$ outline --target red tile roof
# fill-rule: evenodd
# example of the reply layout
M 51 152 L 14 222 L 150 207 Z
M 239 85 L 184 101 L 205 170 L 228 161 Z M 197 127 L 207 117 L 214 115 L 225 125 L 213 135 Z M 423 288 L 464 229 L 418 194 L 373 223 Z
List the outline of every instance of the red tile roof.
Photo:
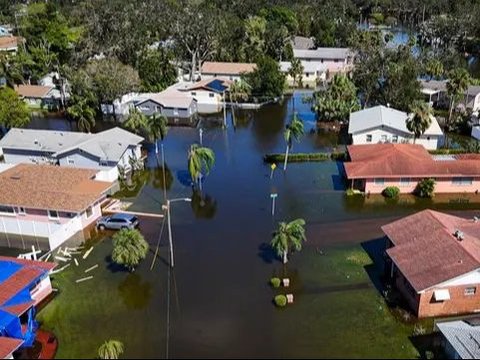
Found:
M 12 49 L 18 47 L 19 44 L 23 42 L 23 38 L 14 36 L 2 36 L 4 37 L 0 37 L 0 50 L 7 50 Z
M 10 306 L 5 306 L 0 308 L 0 309 L 18 317 L 25 313 L 28 310 L 36 303 L 33 301 L 29 301 L 24 303 Z
M 17 85 L 16 87 L 15 85 L 15 90 L 19 96 L 23 97 L 32 98 L 43 98 L 47 96 L 50 91 L 55 87 L 51 86 L 29 85 Z
M 434 286 L 480 268 L 480 222 L 461 218 L 429 210 L 425 210 L 391 223 L 381 228 L 395 246 L 386 252 L 414 289 L 418 292 Z M 460 242 L 454 235 L 456 229 L 464 233 L 464 239 Z
M 348 179 L 352 179 L 414 177 L 448 177 L 471 176 L 480 176 L 480 160 L 477 154 L 452 155 L 451 160 L 435 160 L 423 146 L 411 144 L 390 144 L 352 145 L 348 146 L 347 148 L 351 161 L 344 164 L 346 174 Z
M 8 357 L 22 345 L 24 341 L 23 340 L 11 338 L 0 336 L 0 359 L 4 359 Z
M 243 73 L 253 72 L 256 68 L 256 64 L 252 63 L 247 63 L 225 62 L 204 62 L 200 71 L 204 74 L 223 75 L 239 75 Z

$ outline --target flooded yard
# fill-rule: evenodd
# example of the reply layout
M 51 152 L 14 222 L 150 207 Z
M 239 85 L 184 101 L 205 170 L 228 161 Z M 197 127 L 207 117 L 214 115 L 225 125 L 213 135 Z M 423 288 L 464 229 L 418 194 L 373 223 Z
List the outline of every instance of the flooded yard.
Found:
M 241 358 L 301 358 L 326 357 L 383 358 L 387 357 L 406 358 L 419 357 L 419 350 L 411 342 L 415 321 L 402 321 L 384 301 L 379 283 L 383 270 L 381 260 L 382 246 L 380 226 L 419 209 L 430 207 L 451 211 L 479 208 L 480 196 L 460 196 L 424 201 L 405 196 L 393 204 L 380 197 L 346 197 L 341 176 L 342 164 L 332 161 L 289 165 L 286 174 L 279 167 L 270 180 L 270 168 L 261 160 L 265 153 L 284 152 L 283 129 L 292 116 L 292 99 L 281 105 L 269 106 L 255 112 L 237 112 L 234 125 L 229 111 L 227 130 L 203 122 L 203 144 L 215 150 L 216 164 L 203 183 L 203 194 L 192 192 L 187 173 L 187 150 L 190 144 L 199 140 L 198 129 L 172 128 L 164 143 L 167 167 L 167 198 L 192 197 L 192 203 L 177 203 L 171 206 L 175 261 L 175 270 L 169 270 L 167 238 L 164 233 L 160 245 L 160 257 L 151 271 L 153 255 L 163 220 L 142 219 L 141 229 L 152 247 L 148 257 L 134 273 L 128 273 L 111 265 L 109 257 L 112 247 L 109 235 L 98 242 L 87 260 L 54 276 L 53 283 L 60 294 L 38 315 L 43 327 L 54 332 L 59 340 L 58 358 L 90 358 L 96 356 L 97 347 L 106 339 L 118 339 L 125 343 L 125 356 L 132 358 Z M 283 267 L 267 245 L 277 222 L 299 217 L 306 219 L 308 241 L 301 252 L 293 254 L 289 263 Z M 147 171 L 139 177 L 135 192 L 126 195 L 133 204 L 129 210 L 160 213 L 163 202 L 163 174 L 152 151 L 147 162 Z M 335 134 L 316 134 L 314 115 L 298 94 L 294 105 L 305 124 L 306 134 L 300 143 L 294 143 L 293 152 L 330 151 L 344 142 Z M 273 290 L 268 281 L 274 275 L 290 277 L 295 303 L 283 309 L 276 309 L 271 300 L 277 293 L 287 293 L 285 289 Z M 92 280 L 77 284 L 75 280 L 84 276 L 84 270 L 99 263 Z M 270 193 L 278 193 L 275 215 L 271 214 Z M 423 325 L 428 329 L 432 325 L 426 321 Z

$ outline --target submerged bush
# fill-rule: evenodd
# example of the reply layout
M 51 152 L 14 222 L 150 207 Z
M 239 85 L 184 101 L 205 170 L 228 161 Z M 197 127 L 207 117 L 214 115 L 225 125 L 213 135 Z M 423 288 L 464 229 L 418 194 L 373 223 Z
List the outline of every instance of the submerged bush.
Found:
M 436 183 L 434 179 L 432 178 L 425 178 L 427 179 L 420 180 L 417 185 L 416 188 L 415 192 L 417 196 L 424 198 L 433 198 L 434 196 L 435 187 Z
M 275 288 L 279 288 L 281 284 L 281 280 L 278 277 L 274 277 L 270 279 L 270 285 Z
M 293 153 L 288 155 L 288 162 L 315 162 L 333 160 L 341 161 L 345 159 L 346 156 L 345 153 Z M 264 156 L 264 162 L 269 163 L 282 163 L 285 159 L 285 154 L 268 154 Z
M 382 193 L 384 197 L 389 198 L 397 198 L 400 193 L 400 189 L 396 186 L 389 186 L 385 188 Z
M 276 297 L 275 295 L 274 301 L 277 307 L 285 307 L 287 304 L 287 297 L 284 295 L 277 295 Z

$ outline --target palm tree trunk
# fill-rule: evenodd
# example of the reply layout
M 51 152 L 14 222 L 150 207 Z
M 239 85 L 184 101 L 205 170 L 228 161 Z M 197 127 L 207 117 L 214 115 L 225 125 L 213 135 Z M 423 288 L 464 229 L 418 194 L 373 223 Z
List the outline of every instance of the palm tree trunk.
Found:
M 287 167 L 288 158 L 290 146 L 287 144 L 284 163 L 284 169 L 282 170 L 286 171 Z
M 283 264 L 286 264 L 288 262 L 287 251 L 285 251 L 287 250 L 283 251 Z

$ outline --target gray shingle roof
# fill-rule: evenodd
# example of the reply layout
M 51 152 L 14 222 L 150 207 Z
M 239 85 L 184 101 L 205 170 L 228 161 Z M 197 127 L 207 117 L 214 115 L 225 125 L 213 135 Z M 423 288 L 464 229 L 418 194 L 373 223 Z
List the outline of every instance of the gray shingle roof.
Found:
M 298 58 L 302 59 L 306 58 L 315 59 L 344 59 L 351 55 L 350 49 L 346 48 L 318 48 L 314 50 L 309 50 L 293 49 L 294 58 Z
M 385 107 L 381 105 L 351 113 L 350 117 L 348 133 L 353 134 L 382 126 L 384 126 L 392 128 L 407 134 L 412 134 L 406 127 L 406 121 L 408 117 L 408 114 L 392 108 Z M 427 135 L 443 135 L 443 133 L 435 118 L 432 116 L 432 122 L 430 126 L 424 134 Z
M 454 321 L 439 323 L 437 323 L 437 327 L 446 339 L 452 346 L 462 359 L 480 359 L 480 326 L 473 326 L 464 321 L 460 320 L 458 321 Z
M 103 160 L 118 161 L 129 146 L 140 144 L 144 139 L 141 137 L 117 127 L 95 134 L 88 134 L 77 132 L 46 130 L 23 129 L 15 128 L 11 129 L 0 142 L 0 148 L 31 151 L 42 151 L 52 153 L 52 155 L 57 156 L 76 149 L 80 149 L 93 156 Z

